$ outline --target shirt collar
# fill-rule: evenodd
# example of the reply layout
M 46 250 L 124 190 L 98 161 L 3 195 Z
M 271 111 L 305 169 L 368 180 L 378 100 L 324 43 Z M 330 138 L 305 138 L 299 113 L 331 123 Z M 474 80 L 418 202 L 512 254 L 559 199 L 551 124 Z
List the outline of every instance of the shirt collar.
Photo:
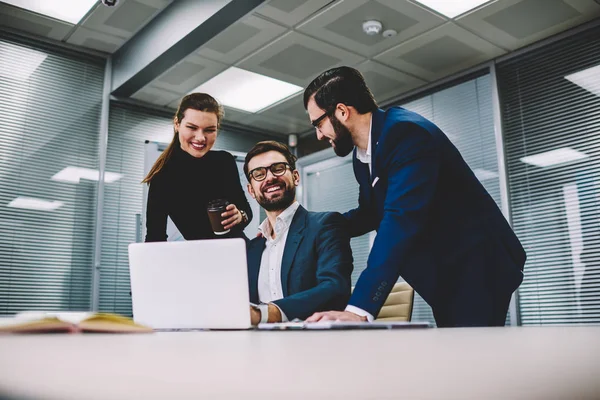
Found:
M 278 238 L 282 232 L 288 229 L 296 212 L 300 205 L 298 201 L 295 201 L 279 215 L 277 216 L 276 221 L 275 232 Z M 261 224 L 258 229 L 261 234 L 268 240 L 273 240 L 271 236 L 273 229 L 268 218 L 266 218 Z
M 370 162 L 372 149 L 371 148 L 371 137 L 372 125 L 373 115 L 371 115 L 370 122 L 369 130 L 368 145 L 367 150 L 365 151 L 357 147 L 357 157 L 360 161 L 364 163 L 368 163 Z

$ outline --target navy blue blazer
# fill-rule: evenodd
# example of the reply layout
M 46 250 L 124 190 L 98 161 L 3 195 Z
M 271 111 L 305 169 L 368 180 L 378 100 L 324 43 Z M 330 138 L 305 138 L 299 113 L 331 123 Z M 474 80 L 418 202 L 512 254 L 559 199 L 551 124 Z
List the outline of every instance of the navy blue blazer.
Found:
M 273 302 L 285 313 L 289 320 L 296 318 L 305 319 L 315 312 L 333 310 L 344 310 L 351 293 L 351 275 L 353 267 L 352 251 L 345 221 L 341 214 L 333 212 L 309 212 L 300 205 L 293 218 L 288 233 L 283 254 L 281 270 L 281 280 L 284 298 Z M 264 236 L 252 239 L 247 248 L 250 302 L 259 303 L 258 288 L 258 279 L 261 261 L 266 242 Z
M 478 316 L 460 315 L 463 311 L 450 309 L 452 304 L 465 309 L 476 302 L 493 302 L 500 298 L 507 304 L 511 294 L 521 283 L 526 255 L 519 241 L 494 201 L 481 184 L 455 147 L 441 130 L 431 122 L 417 114 L 399 107 L 393 107 L 386 111 L 378 110 L 373 113 L 371 137 L 372 174 L 368 165 L 357 160 L 355 148 L 353 159 L 354 173 L 360 187 L 358 208 L 345 213 L 352 237 L 377 229 L 377 235 L 368 259 L 367 267 L 357 283 L 349 303 L 377 316 L 392 286 L 401 275 L 433 309 L 437 321 L 444 320 L 444 326 L 476 325 Z

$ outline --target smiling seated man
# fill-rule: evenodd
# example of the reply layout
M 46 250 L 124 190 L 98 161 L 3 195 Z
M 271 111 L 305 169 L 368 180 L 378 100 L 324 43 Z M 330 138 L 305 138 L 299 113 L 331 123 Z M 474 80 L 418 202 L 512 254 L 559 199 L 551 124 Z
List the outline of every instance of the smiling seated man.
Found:
M 265 209 L 267 216 L 258 229 L 262 235 L 249 242 L 247 253 L 250 296 L 250 301 L 259 306 L 251 306 L 252 323 L 256 325 L 260 322 L 282 322 L 307 318 L 315 312 L 332 309 L 343 310 L 351 294 L 351 275 L 353 264 L 350 240 L 342 215 L 336 212 L 309 212 L 296 201 L 296 188 L 301 180 L 295 165 L 296 158 L 284 144 L 274 141 L 264 141 L 256 144 L 245 157 L 244 171 L 249 181 L 248 192 Z

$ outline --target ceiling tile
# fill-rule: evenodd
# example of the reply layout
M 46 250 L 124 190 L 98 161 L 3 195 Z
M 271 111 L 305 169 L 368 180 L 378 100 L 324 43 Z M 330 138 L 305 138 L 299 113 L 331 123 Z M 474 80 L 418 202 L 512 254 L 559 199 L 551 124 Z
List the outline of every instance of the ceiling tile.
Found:
M 171 0 L 120 0 L 115 7 L 110 7 L 98 6 L 83 22 L 81 26 L 102 33 L 127 39 L 131 37 L 148 23 L 167 6 L 173 1 Z
M 260 7 L 256 12 L 256 13 L 264 16 L 290 27 L 294 26 L 333 1 L 331 0 L 271 0 Z
M 113 53 L 125 43 L 126 39 L 110 35 L 100 32 L 96 32 L 92 30 L 81 27 L 78 27 L 66 42 L 73 44 L 108 53 Z
M 507 49 L 514 50 L 583 23 L 596 17 L 600 16 L 600 4 L 593 0 L 505 0 L 491 3 L 484 7 L 457 19 L 456 23 L 461 26 L 497 45 Z
M 432 81 L 462 70 L 503 54 L 504 50 L 459 27 L 453 23 L 447 23 L 442 26 L 407 42 L 399 45 L 374 58 L 378 61 L 426 80 Z
M 450 36 L 443 36 L 406 53 L 399 57 L 403 60 L 417 66 L 425 70 L 437 73 L 442 73 L 447 70 L 467 59 L 480 58 L 484 56 L 482 52 Z
M 260 133 L 272 134 L 284 138 L 282 141 L 287 144 L 287 135 L 294 133 L 302 132 L 306 130 L 306 126 L 293 119 L 278 117 L 268 116 L 260 114 L 256 114 L 247 120 L 244 125 L 248 126 L 250 130 Z
M 118 11 L 111 14 L 104 22 L 106 26 L 132 34 L 151 19 L 155 14 L 157 10 L 156 8 L 146 5 L 135 0 L 126 0 L 120 7 Z
M 167 90 L 151 85 L 147 85 L 130 97 L 135 99 L 156 105 L 163 106 L 169 105 L 174 102 L 178 103 L 182 96 L 179 93 L 167 91 Z
M 278 79 L 304 87 L 321 72 L 338 65 L 354 65 L 364 60 L 364 58 L 336 47 L 295 32 L 290 32 L 241 62 L 236 66 L 258 73 Z
M 444 19 L 436 14 L 405 0 L 347 0 L 335 4 L 322 11 L 298 27 L 298 30 L 325 41 L 358 53 L 365 56 L 373 56 L 381 52 L 444 23 Z M 363 32 L 362 23 L 368 20 L 377 20 L 383 24 L 382 31 L 393 29 L 399 32 L 395 37 L 384 38 L 381 34 L 370 36 Z
M 422 80 L 373 61 L 369 60 L 357 66 L 357 68 L 363 75 L 368 86 L 372 91 L 377 102 L 381 104 L 393 97 L 396 97 L 402 94 L 425 84 L 426 82 Z
M 247 122 L 254 114 L 239 110 L 228 107 L 224 107 L 225 111 L 224 122 L 227 123 L 227 122 L 238 123 L 238 124 Z
M 20 8 L 8 5 L 4 3 L 0 3 L 0 26 L 2 26 L 40 36 L 56 40 L 63 40 L 69 33 L 73 29 L 74 25 L 37 14 Z
M 303 91 L 297 95 L 285 101 L 275 105 L 270 108 L 265 110 L 259 114 L 266 118 L 273 118 L 281 120 L 292 120 L 296 123 L 302 126 L 303 130 L 310 129 L 311 127 L 308 116 L 304 108 L 303 101 Z
M 204 57 L 212 59 L 219 62 L 233 64 L 283 34 L 287 29 L 281 26 L 265 20 L 254 15 L 250 15 L 237 22 L 231 26 L 201 47 L 196 53 Z
M 192 54 L 181 61 L 165 72 L 151 83 L 155 86 L 170 91 L 181 94 L 181 97 L 193 90 L 201 84 L 223 71 L 227 68 L 227 64 L 223 64 Z

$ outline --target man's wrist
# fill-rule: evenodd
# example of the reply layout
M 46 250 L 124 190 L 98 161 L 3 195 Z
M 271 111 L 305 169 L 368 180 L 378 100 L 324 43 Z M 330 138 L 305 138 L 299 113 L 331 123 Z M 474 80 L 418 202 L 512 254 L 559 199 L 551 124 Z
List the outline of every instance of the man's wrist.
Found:
M 350 312 L 360 317 L 364 320 L 367 321 L 372 322 L 374 319 L 373 315 L 366 311 L 358 307 L 348 304 L 345 309 L 346 312 Z
M 240 213 L 242 220 L 241 222 L 243 223 L 247 223 L 248 222 L 248 218 L 247 214 L 244 210 L 238 209 L 238 210 Z
M 280 322 L 282 321 L 282 317 L 280 309 L 273 303 L 269 303 L 268 306 L 268 317 L 267 322 L 271 323 Z

